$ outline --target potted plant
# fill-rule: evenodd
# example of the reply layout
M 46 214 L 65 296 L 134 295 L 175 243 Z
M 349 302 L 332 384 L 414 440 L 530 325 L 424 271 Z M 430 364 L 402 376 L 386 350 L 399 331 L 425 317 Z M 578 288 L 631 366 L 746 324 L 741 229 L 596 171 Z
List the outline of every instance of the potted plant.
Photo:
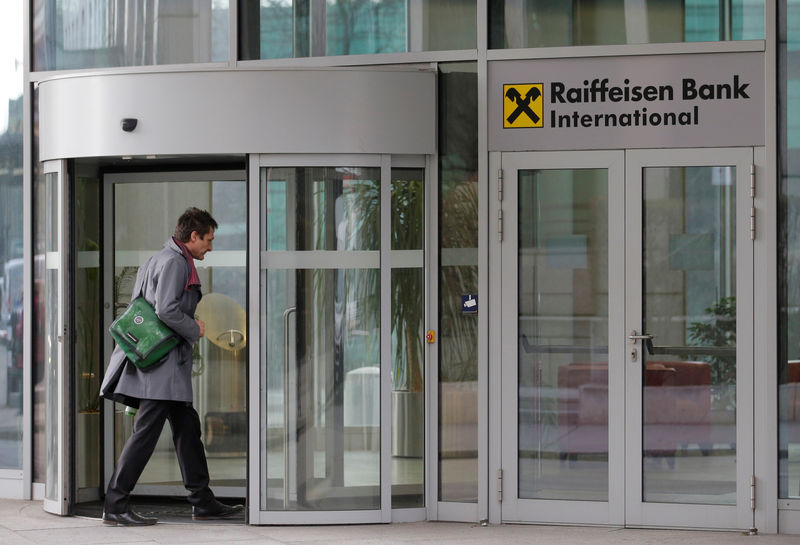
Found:
M 390 290 L 391 295 L 392 381 L 392 425 L 393 445 L 393 456 L 422 457 L 424 449 L 424 381 L 423 377 L 424 351 L 424 268 L 419 268 L 392 269 Z M 424 246 L 424 180 L 418 174 L 421 170 L 408 170 L 408 176 L 393 180 L 391 200 L 391 217 L 391 250 L 422 250 Z M 357 183 L 353 185 L 352 216 L 358 219 L 353 232 L 363 240 L 380 240 L 380 194 L 379 183 Z M 363 302 L 376 292 L 371 283 L 363 282 L 354 296 Z M 367 304 L 369 315 L 366 323 L 380 323 L 380 304 Z

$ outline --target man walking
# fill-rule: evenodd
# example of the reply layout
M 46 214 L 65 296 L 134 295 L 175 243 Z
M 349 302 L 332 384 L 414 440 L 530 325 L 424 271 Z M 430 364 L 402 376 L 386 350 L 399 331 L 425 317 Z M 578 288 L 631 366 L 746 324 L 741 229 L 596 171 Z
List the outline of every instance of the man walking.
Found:
M 151 304 L 160 320 L 177 333 L 182 341 L 159 363 L 146 369 L 140 369 L 129 363 L 120 347 L 115 347 L 101 388 L 101 396 L 139 409 L 132 432 L 122 451 L 106 492 L 103 518 L 104 524 L 129 526 L 150 525 L 157 523 L 157 518 L 143 517 L 132 510 L 129 500 L 131 493 L 153 452 L 166 420 L 170 421 L 175 449 L 194 518 L 201 520 L 229 517 L 242 511 L 243 505 L 228 506 L 217 501 L 209 486 L 209 472 L 202 442 L 199 416 L 193 407 L 191 377 L 193 346 L 204 333 L 204 322 L 194 319 L 195 310 L 201 297 L 200 282 L 193 259 L 203 260 L 206 253 L 211 251 L 217 223 L 208 212 L 193 207 L 186 210 L 178 220 L 173 237 L 166 241 L 162 250 L 150 259 L 139 269 L 131 300 L 141 295 Z

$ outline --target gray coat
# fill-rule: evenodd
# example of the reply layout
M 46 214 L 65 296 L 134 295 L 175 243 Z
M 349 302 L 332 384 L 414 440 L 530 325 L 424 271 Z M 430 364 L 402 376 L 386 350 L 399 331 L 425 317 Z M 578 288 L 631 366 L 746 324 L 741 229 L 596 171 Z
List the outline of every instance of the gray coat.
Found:
M 191 378 L 193 346 L 199 338 L 199 328 L 194 318 L 196 307 L 201 297 L 200 289 L 193 288 L 188 291 L 184 289 L 190 273 L 189 265 L 176 243 L 171 238 L 166 241 L 162 250 L 151 258 L 139 269 L 131 298 L 141 295 L 153 306 L 158 317 L 184 340 L 166 355 L 166 361 L 146 370 L 142 370 L 129 363 L 119 345 L 114 348 L 101 388 L 101 396 L 137 408 L 141 399 L 181 401 L 189 402 L 193 401 Z

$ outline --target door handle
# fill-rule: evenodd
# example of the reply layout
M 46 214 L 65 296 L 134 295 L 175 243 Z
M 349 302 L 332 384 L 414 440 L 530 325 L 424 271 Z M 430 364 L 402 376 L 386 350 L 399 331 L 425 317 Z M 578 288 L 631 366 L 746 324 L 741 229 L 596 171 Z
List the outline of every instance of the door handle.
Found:
M 649 355 L 653 355 L 654 352 L 652 340 L 655 339 L 653 335 L 645 333 L 639 334 L 636 330 L 632 330 L 632 331 L 628 338 L 631 344 L 635 344 L 639 340 L 643 341 Z
M 638 340 L 652 340 L 655 336 L 648 334 L 639 334 L 634 329 L 628 337 L 632 344 L 636 344 L 634 343 Z
M 296 307 L 289 307 L 283 312 L 284 337 L 283 341 L 284 347 L 283 400 L 284 404 L 283 409 L 284 433 L 283 455 L 284 461 L 284 488 L 283 492 L 284 508 L 288 509 L 290 500 L 289 495 L 289 475 L 290 471 L 289 450 L 290 433 L 289 428 L 290 423 L 289 412 L 289 391 L 290 383 L 289 378 L 290 358 L 289 354 L 290 350 L 289 320 L 292 313 L 296 312 Z

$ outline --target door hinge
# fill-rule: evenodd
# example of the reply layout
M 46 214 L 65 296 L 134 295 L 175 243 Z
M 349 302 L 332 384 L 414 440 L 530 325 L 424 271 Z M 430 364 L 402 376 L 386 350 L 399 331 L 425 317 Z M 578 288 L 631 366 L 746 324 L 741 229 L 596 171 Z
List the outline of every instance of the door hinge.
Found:
M 755 475 L 751 475 L 750 482 L 750 507 L 751 511 L 755 511 L 756 505 L 756 479 Z
M 755 164 L 750 164 L 750 196 L 753 201 L 751 204 L 750 221 L 750 236 L 751 240 L 755 240 L 756 236 L 756 212 L 754 199 L 756 195 L 756 173 Z
M 502 503 L 503 499 L 503 470 L 498 468 L 497 473 L 497 501 Z
M 503 210 L 499 208 L 498 213 L 498 238 L 499 242 L 503 242 Z
M 503 184 L 503 171 L 502 169 L 498 169 L 498 201 L 501 202 L 503 201 L 503 193 L 504 189 Z

